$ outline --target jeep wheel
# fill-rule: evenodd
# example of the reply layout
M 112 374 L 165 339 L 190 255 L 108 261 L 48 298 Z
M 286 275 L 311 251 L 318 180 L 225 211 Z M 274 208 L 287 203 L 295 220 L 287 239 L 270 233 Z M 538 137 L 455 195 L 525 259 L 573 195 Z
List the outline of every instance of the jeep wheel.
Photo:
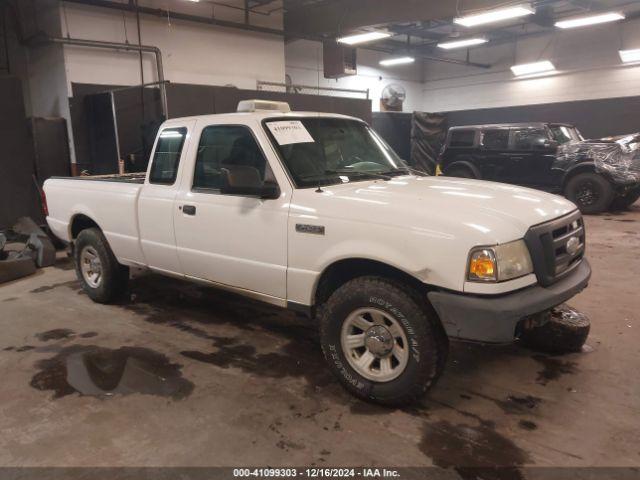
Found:
M 435 382 L 442 371 L 446 358 L 448 345 L 446 336 L 435 314 L 421 298 L 410 288 L 398 282 L 378 277 L 360 277 L 348 282 L 335 291 L 321 309 L 320 318 L 321 342 L 325 358 L 332 370 L 347 390 L 360 398 L 382 404 L 395 406 L 411 403 L 424 395 Z
M 467 178 L 471 179 L 475 179 L 478 177 L 469 168 L 465 167 L 454 167 L 446 171 L 444 175 L 450 177 Z
M 636 191 L 630 192 L 624 195 L 620 195 L 615 198 L 610 206 L 610 210 L 615 211 L 619 211 L 628 209 L 632 205 L 640 198 L 640 190 Z
M 606 211 L 613 201 L 615 194 L 614 190 L 610 183 L 603 177 L 595 173 L 586 172 L 577 174 L 568 180 L 565 190 L 565 196 L 577 205 L 581 212 L 588 214 L 600 213 Z
M 100 303 L 110 303 L 126 291 L 129 277 L 129 269 L 118 263 L 105 238 L 101 231 L 95 227 L 80 232 L 76 240 L 74 249 L 75 257 L 76 274 L 84 290 L 93 301 Z

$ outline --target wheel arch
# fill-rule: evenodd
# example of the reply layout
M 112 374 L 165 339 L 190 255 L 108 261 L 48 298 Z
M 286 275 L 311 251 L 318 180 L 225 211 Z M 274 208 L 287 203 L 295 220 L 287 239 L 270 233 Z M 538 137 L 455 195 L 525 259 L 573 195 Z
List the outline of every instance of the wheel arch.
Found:
M 90 228 L 98 228 L 101 232 L 102 229 L 97 222 L 87 215 L 83 213 L 76 213 L 72 218 L 69 224 L 69 237 L 71 241 L 75 240 L 81 231 Z
M 574 166 L 567 170 L 563 178 L 562 185 L 562 189 L 564 193 L 564 191 L 570 179 L 576 175 L 582 173 L 597 173 L 594 160 L 590 160 L 588 161 L 582 162 Z
M 476 179 L 481 179 L 482 177 L 479 170 L 471 161 L 467 160 L 456 160 L 447 166 L 443 173 L 445 176 L 451 170 L 455 168 L 466 168 L 472 172 Z
M 396 280 L 409 285 L 419 291 L 424 291 L 426 301 L 426 293 L 428 286 L 414 276 L 399 268 L 383 262 L 366 258 L 355 257 L 338 260 L 327 266 L 322 272 L 315 284 L 312 296 L 314 308 L 324 303 L 335 290 L 349 281 L 359 277 L 373 275 Z

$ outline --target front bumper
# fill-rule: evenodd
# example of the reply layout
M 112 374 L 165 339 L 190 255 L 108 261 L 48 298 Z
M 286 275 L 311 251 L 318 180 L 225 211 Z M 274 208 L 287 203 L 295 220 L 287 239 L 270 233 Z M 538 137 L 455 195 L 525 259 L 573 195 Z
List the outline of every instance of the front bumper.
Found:
M 447 334 L 451 337 L 489 343 L 510 343 L 516 338 L 516 329 L 518 322 L 524 318 L 552 308 L 568 300 L 587 287 L 591 274 L 591 268 L 587 260 L 583 259 L 577 267 L 570 274 L 548 287 L 538 285 L 525 288 L 516 292 L 498 296 L 479 296 L 439 291 L 432 291 L 427 294 L 428 298 L 438 314 Z

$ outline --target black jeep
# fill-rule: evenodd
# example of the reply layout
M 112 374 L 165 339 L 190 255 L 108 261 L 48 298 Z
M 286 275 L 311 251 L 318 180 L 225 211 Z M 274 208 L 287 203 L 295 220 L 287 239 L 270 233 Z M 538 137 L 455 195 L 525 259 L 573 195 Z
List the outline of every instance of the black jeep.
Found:
M 449 131 L 439 159 L 440 168 L 443 175 L 497 181 L 530 187 L 562 194 L 575 203 L 585 213 L 599 213 L 610 208 L 621 209 L 628 207 L 640 197 L 640 134 L 597 140 L 584 140 L 578 130 L 572 125 L 556 123 L 527 123 L 523 124 L 502 124 L 453 127 Z

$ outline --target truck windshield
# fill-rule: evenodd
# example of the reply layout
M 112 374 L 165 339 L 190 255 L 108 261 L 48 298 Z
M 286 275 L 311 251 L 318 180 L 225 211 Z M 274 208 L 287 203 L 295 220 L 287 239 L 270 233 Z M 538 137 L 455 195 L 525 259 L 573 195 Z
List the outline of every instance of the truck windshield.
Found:
M 375 179 L 388 179 L 394 176 L 410 173 L 410 169 L 380 137 L 364 123 L 348 119 L 315 117 L 311 118 L 289 118 L 270 119 L 265 122 L 265 127 L 285 166 L 298 188 L 304 188 Z
M 550 127 L 552 133 L 554 138 L 558 143 L 562 144 L 567 143 L 573 141 L 580 141 L 584 140 L 582 136 L 576 127 L 574 127 L 563 125 L 556 125 Z

